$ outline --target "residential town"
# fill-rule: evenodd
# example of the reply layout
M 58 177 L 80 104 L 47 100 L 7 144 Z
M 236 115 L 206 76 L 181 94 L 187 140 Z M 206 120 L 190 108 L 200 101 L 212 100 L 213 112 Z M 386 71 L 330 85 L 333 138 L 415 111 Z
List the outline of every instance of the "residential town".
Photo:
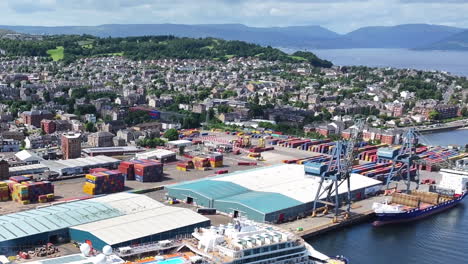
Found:
M 346 137 L 355 117 L 367 117 L 369 139 L 398 144 L 401 127 L 424 125 L 467 117 L 468 83 L 467 79 L 440 72 L 352 67 L 315 68 L 306 63 L 288 63 L 264 61 L 253 58 L 232 58 L 225 62 L 189 59 L 185 60 L 171 59 L 133 61 L 117 56 L 82 59 L 68 66 L 39 57 L 0 57 L 0 120 L 3 151 L 16 151 L 21 148 L 41 148 L 60 145 L 61 134 L 71 132 L 81 133 L 80 139 L 88 147 L 135 146 L 140 140 L 160 137 L 160 131 L 172 128 L 195 128 L 201 125 L 232 128 L 241 127 L 273 127 L 289 134 Z M 158 117 L 144 118 L 140 122 L 159 121 L 153 124 L 137 124 L 133 114 L 129 119 L 131 112 L 147 112 L 154 111 L 158 113 Z

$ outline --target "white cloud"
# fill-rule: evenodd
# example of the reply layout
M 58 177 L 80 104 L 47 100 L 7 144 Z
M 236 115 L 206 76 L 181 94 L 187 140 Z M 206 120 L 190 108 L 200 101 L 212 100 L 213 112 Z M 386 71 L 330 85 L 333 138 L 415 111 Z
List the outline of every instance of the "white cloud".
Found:
M 116 23 L 165 23 L 206 24 L 239 23 L 254 26 L 320 25 L 341 32 L 347 32 L 363 26 L 388 25 L 411 23 L 429 23 L 463 27 L 468 28 L 468 1 L 460 0 L 1 0 L 0 5 L 0 24 L 15 25 L 92 25 Z

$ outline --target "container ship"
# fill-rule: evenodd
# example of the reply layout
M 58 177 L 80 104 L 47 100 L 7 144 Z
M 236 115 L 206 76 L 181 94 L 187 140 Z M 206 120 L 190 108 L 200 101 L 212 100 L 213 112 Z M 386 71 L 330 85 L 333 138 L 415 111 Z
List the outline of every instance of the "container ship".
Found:
M 152 257 L 137 260 L 126 263 L 133 264 L 147 264 L 151 263 L 166 264 L 206 264 L 269 263 L 284 264 L 288 263 L 309 264 L 347 264 L 350 262 L 344 257 L 340 256 L 331 258 L 317 251 L 301 238 L 294 234 L 270 225 L 257 223 L 247 220 L 239 220 L 234 223 L 206 228 L 197 228 L 190 237 L 175 242 L 177 247 L 172 251 Z M 133 249 L 129 247 L 116 250 L 126 255 L 131 254 Z
M 440 183 L 437 185 L 430 186 L 428 192 L 424 191 L 415 190 L 408 194 L 400 193 L 393 193 L 391 200 L 384 203 L 373 203 L 373 209 L 376 214 L 377 218 L 373 223 L 374 226 L 380 226 L 388 224 L 393 224 L 414 221 L 420 219 L 442 212 L 451 208 L 462 202 L 468 193 L 468 171 L 443 169 L 440 172 L 442 176 Z

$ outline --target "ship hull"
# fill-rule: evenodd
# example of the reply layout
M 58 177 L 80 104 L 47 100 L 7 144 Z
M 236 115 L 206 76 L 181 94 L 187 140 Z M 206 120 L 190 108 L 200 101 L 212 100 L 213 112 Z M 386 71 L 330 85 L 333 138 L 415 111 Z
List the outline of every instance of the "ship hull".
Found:
M 454 207 L 460 203 L 467 195 L 466 191 L 463 195 L 453 200 L 435 205 L 425 209 L 414 209 L 407 212 L 401 213 L 376 213 L 377 220 L 373 222 L 373 226 L 380 226 L 390 224 L 395 224 L 409 222 L 419 220 L 444 211 Z

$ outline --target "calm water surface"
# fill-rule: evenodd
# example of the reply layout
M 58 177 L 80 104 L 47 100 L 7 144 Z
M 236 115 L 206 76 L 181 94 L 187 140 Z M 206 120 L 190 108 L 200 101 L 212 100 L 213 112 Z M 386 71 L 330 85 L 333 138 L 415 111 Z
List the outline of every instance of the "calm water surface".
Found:
M 433 70 L 446 71 L 456 75 L 468 76 L 468 52 L 460 51 L 419 51 L 404 49 L 330 49 L 332 50 L 323 49 L 315 50 L 310 50 L 315 53 L 320 57 L 331 61 L 336 65 L 361 65 L 373 67 L 383 67 L 406 68 L 410 68 L 422 70 Z
M 421 137 L 421 141 L 425 144 L 433 146 L 446 146 L 452 144 L 462 146 L 468 144 L 468 129 L 462 129 L 458 130 L 444 132 L 431 134 L 426 134 Z
M 338 254 L 347 256 L 352 264 L 433 264 L 468 263 L 468 203 L 466 199 L 462 204 L 446 212 L 412 223 L 392 226 L 374 227 L 370 223 L 366 223 L 315 238 L 308 241 L 316 249 L 328 255 L 334 255 Z
M 343 255 L 348 257 L 352 264 L 431 264 L 468 263 L 468 200 L 464 200 L 461 204 L 452 209 L 416 222 L 398 225 L 375 228 L 369 222 L 314 238 L 308 241 L 316 249 L 328 255 Z M 468 144 L 468 130 L 455 130 L 453 131 L 424 135 L 422 140 L 429 144 L 435 144 L 445 146 L 449 144 Z

